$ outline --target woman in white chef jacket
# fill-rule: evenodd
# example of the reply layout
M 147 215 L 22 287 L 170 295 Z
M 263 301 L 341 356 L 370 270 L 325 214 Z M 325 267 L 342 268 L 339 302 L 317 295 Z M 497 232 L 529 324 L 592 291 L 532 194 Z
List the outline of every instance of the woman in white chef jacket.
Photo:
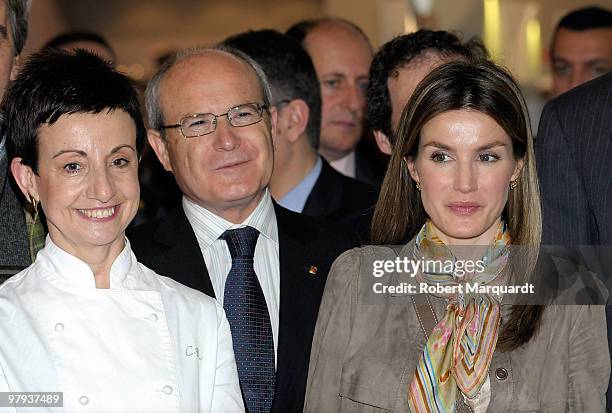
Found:
M 0 392 L 63 392 L 63 409 L 38 400 L 49 411 L 79 412 L 244 412 L 232 346 L 230 329 L 222 308 L 211 298 L 155 273 L 136 261 L 124 232 L 139 206 L 138 163 L 146 134 L 135 93 L 127 78 L 96 57 L 83 51 L 71 55 L 61 52 L 44 52 L 31 57 L 7 92 L 3 112 L 12 173 L 27 200 L 43 208 L 49 232 L 45 245 L 32 265 L 0 285 Z

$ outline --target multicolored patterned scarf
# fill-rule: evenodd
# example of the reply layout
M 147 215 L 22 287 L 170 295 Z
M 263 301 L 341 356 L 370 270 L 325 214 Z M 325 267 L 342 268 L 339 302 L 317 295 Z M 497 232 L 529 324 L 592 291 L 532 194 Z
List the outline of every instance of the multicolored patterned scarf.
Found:
M 486 380 L 493 353 L 496 347 L 501 319 L 500 305 L 494 297 L 487 294 L 469 294 L 455 294 L 448 297 L 449 301 L 444 317 L 434 328 L 430 335 L 415 371 L 409 390 L 409 406 L 412 413 L 454 412 L 459 389 L 466 398 L 474 398 Z M 510 238 L 503 221 L 499 225 L 494 239 L 483 258 L 486 264 L 484 271 L 476 273 L 468 282 L 472 283 L 486 284 L 498 277 L 508 261 Z M 416 238 L 414 259 L 457 263 L 458 260 L 447 246 L 435 235 L 431 222 L 428 220 Z M 450 273 L 433 272 L 428 269 L 420 273 L 422 280 L 432 285 L 458 285 L 465 282 Z

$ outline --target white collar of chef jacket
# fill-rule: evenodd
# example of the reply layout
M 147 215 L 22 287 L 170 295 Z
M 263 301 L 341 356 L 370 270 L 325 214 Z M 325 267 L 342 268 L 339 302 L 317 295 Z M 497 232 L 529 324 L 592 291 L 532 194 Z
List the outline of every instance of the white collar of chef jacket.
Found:
M 48 270 L 42 272 L 56 281 L 66 284 L 73 287 L 96 288 L 93 273 L 89 266 L 83 261 L 60 248 L 47 236 L 44 247 L 38 254 L 33 266 Z M 133 289 L 142 280 L 137 261 L 131 250 L 129 241 L 125 237 L 125 246 L 121 252 L 114 261 L 111 267 L 110 276 L 110 289 Z

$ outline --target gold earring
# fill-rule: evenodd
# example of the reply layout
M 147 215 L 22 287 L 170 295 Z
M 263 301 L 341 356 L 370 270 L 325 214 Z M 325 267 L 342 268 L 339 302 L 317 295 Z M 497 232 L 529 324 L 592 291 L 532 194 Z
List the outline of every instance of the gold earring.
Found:
M 417 181 L 415 181 L 415 184 L 416 188 L 419 192 L 421 191 L 421 187 L 419 182 Z
M 36 198 L 32 197 L 32 206 L 34 210 L 34 215 L 31 222 L 27 223 L 30 228 L 29 235 L 29 244 L 30 256 L 33 263 L 35 259 L 37 251 L 36 252 L 37 247 L 35 245 L 35 232 L 37 235 L 40 231 L 44 236 L 44 230 L 41 223 L 39 221 L 39 210 L 38 206 L 39 202 Z M 25 221 L 29 221 L 29 216 L 28 214 Z
M 517 186 L 517 183 L 515 179 L 514 181 L 510 181 L 510 182 L 509 186 L 510 190 L 514 190 Z

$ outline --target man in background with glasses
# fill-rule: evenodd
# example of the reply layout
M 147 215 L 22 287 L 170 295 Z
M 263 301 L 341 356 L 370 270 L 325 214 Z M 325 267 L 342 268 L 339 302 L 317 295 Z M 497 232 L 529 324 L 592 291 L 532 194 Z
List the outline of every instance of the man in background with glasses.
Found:
M 277 125 L 277 109 L 270 106 L 270 88 L 260 67 L 244 54 L 230 48 L 186 50 L 164 64 L 147 86 L 146 103 L 150 126 L 148 139 L 163 167 L 173 173 L 184 196 L 180 206 L 161 219 L 134 229 L 130 235 L 133 249 L 140 261 L 157 272 L 214 297 L 223 305 L 230 323 L 239 376 L 246 407 L 249 412 L 297 412 L 302 410 L 313 331 L 327 274 L 334 259 L 345 250 L 355 245 L 355 240 L 308 217 L 288 211 L 273 202 L 268 189 L 274 158 L 273 142 Z

